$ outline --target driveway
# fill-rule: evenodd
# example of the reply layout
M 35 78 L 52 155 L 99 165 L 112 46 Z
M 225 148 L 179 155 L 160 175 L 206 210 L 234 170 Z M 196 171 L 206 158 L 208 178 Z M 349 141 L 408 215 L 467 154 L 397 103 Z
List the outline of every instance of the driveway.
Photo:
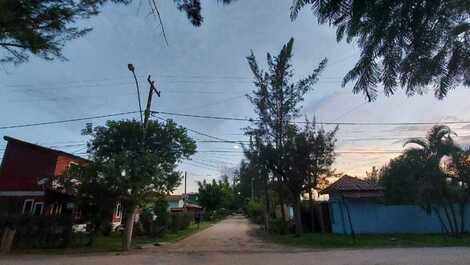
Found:
M 174 244 L 146 249 L 140 252 L 123 255 L 69 256 L 28 256 L 0 258 L 0 265 L 41 265 L 45 264 L 64 265 L 142 265 L 147 264 L 170 265 L 248 265 L 252 264 L 269 265 L 281 265 L 285 264 L 294 265 L 312 264 L 327 265 L 435 265 L 445 264 L 449 265 L 470 264 L 470 248 L 407 248 L 346 250 L 342 249 L 330 250 L 308 250 L 287 248 L 263 242 L 253 236 L 254 226 L 241 216 L 233 216 L 213 226 L 206 230 Z

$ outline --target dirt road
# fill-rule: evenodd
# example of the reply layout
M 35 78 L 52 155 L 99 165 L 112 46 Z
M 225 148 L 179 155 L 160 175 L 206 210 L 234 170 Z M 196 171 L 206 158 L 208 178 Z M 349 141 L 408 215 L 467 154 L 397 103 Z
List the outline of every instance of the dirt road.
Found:
M 305 265 L 309 264 L 334 265 L 436 265 L 444 264 L 449 265 L 465 265 L 470 264 L 470 248 L 410 248 L 343 250 L 307 250 L 287 248 L 263 242 L 253 236 L 253 227 L 243 216 L 231 217 L 204 231 L 172 245 L 150 248 L 137 253 L 122 255 L 55 256 L 28 256 L 0 258 L 0 265 L 41 265 L 45 264 L 62 265 L 148 265 L 152 264 L 165 265 L 248 265 L 252 264 L 271 265 Z

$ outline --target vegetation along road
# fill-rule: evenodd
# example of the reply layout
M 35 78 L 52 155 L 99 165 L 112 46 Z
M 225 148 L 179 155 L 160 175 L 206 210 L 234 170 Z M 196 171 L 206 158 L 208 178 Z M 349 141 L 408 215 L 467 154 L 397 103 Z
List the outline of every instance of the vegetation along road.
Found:
M 183 265 L 187 264 L 196 265 L 208 264 L 235 265 L 264 264 L 277 265 L 285 264 L 362 265 L 368 264 L 381 265 L 424 264 L 431 265 L 436 264 L 468 264 L 470 257 L 470 252 L 468 248 L 401 248 L 379 249 L 347 249 L 313 250 L 286 247 L 264 242 L 253 236 L 256 228 L 243 217 L 239 216 L 232 216 L 204 231 L 171 245 L 150 248 L 137 252 L 133 252 L 123 255 L 110 254 L 78 256 L 14 256 L 0 258 L 0 265 L 28 265 L 43 264 L 66 265 L 79 265 L 83 264 L 92 265 L 125 265 L 130 264 L 141 265 L 148 264 L 171 265 Z

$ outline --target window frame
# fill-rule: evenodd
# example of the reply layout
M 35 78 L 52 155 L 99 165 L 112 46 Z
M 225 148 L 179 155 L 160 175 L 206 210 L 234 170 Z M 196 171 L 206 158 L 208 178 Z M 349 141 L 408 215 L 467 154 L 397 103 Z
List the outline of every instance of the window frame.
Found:
M 33 208 L 31 209 L 33 209 L 31 213 L 34 216 L 41 216 L 43 214 L 44 208 L 44 202 L 35 202 Z M 39 204 L 41 208 L 40 209 L 39 215 L 36 215 L 36 209 Z
M 31 214 L 34 207 L 34 199 L 26 199 L 23 201 L 22 214 Z M 30 207 L 29 212 L 25 212 L 26 206 L 26 205 L 29 201 L 31 203 Z

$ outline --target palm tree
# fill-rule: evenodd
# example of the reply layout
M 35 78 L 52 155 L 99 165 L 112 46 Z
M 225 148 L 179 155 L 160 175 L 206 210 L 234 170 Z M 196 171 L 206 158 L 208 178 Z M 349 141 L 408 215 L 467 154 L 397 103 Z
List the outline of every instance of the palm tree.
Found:
M 409 148 L 405 151 L 405 155 L 417 159 L 417 166 L 420 167 L 420 175 L 417 176 L 418 186 L 417 203 L 428 211 L 434 210 L 440 220 L 443 230 L 453 235 L 459 234 L 464 229 L 459 227 L 457 220 L 457 215 L 454 206 L 456 199 L 455 194 L 450 183 L 450 176 L 442 167 L 443 161 L 461 149 L 454 143 L 452 136 L 456 134 L 447 126 L 443 125 L 434 125 L 428 132 L 425 138 L 411 138 L 406 141 L 404 145 L 407 146 L 412 144 L 416 146 Z M 443 210 L 446 221 L 442 218 L 441 211 Z

